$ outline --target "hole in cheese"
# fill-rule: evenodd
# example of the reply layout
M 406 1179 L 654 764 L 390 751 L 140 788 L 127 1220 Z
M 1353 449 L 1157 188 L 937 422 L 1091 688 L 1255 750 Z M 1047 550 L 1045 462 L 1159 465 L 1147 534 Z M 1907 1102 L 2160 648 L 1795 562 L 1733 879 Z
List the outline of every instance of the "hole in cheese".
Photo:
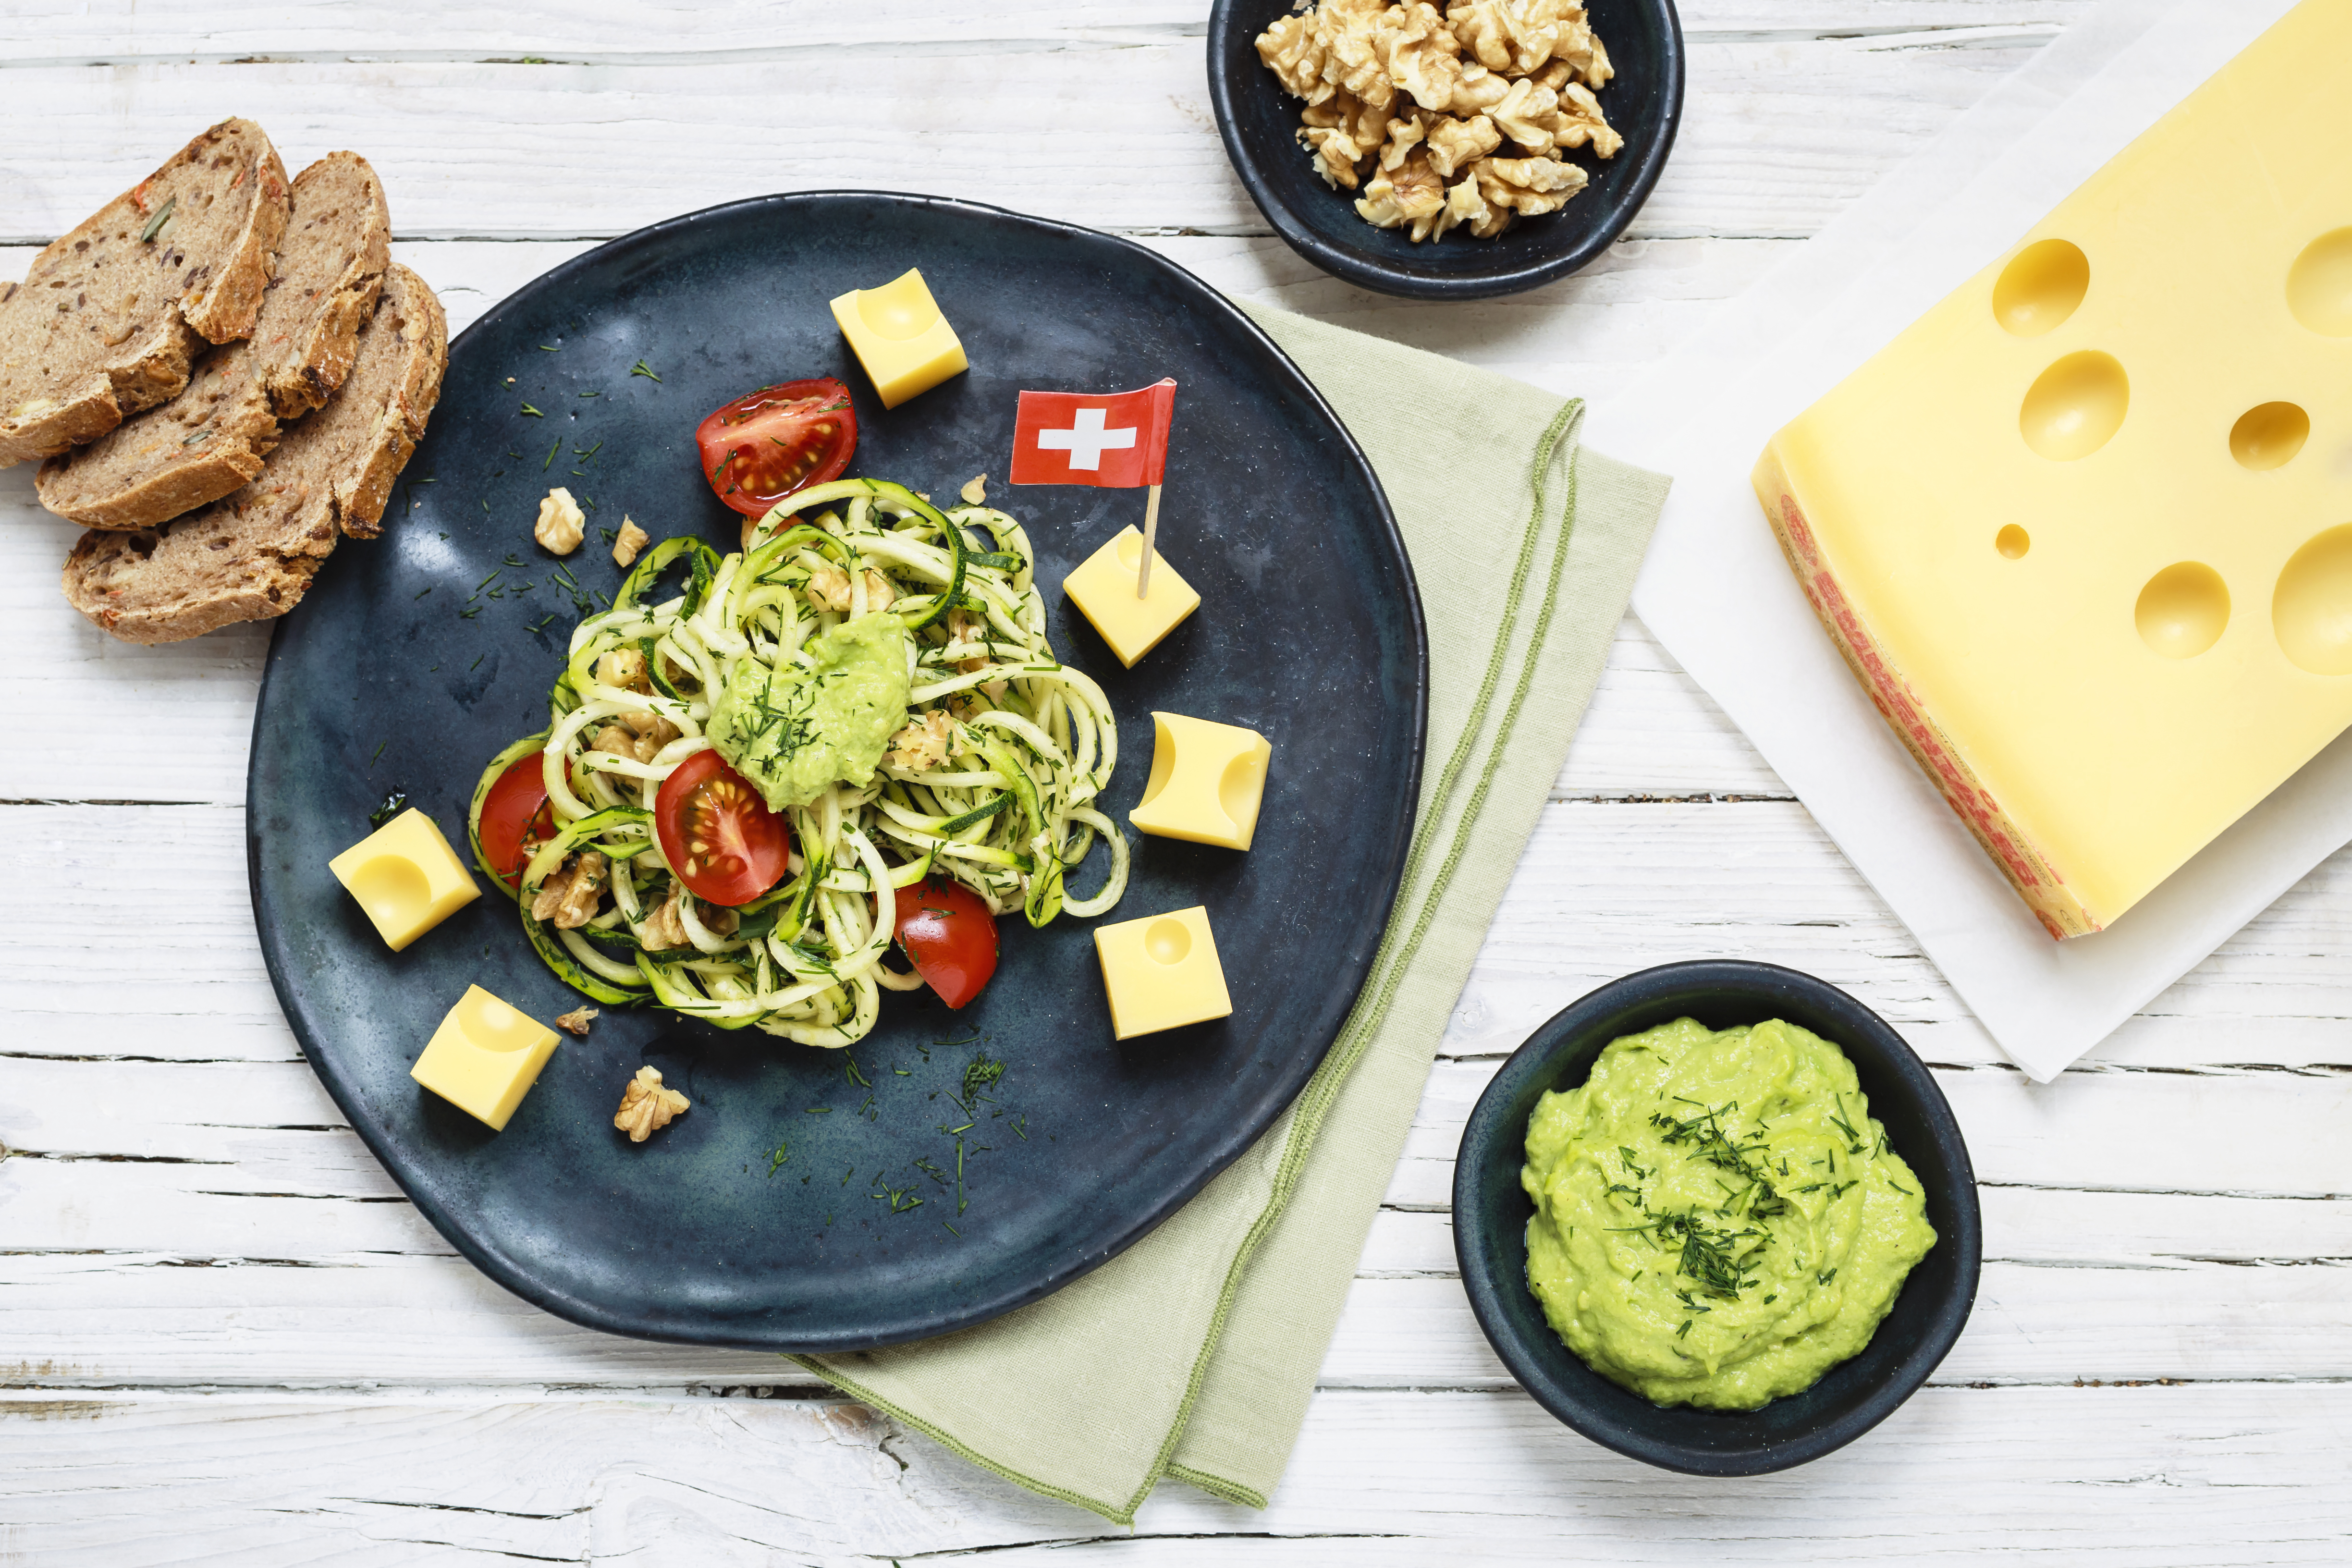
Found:
M 2286 300 L 2291 312 L 2303 326 L 2316 334 L 2332 337 L 2352 336 L 2352 226 L 2325 234 L 2306 247 L 2290 268 L 2286 287 Z
M 2071 317 L 2084 298 L 2090 282 L 2089 264 L 2084 251 L 2067 240 L 2053 238 L 2035 243 L 2018 254 L 2002 271 L 1993 289 L 1992 307 L 1996 319 L 2005 331 L 2018 337 L 2045 335 Z
M 892 341 L 909 341 L 921 335 L 938 321 L 940 314 L 919 275 L 911 272 L 878 289 L 857 292 L 856 308 L 860 318 L 876 335 Z
M 2153 651 L 2168 658 L 2186 659 L 2202 654 L 2217 643 L 2227 625 L 2231 609 L 2229 593 L 2221 576 L 2210 567 L 2197 562 L 2180 562 L 2168 566 L 2151 578 L 2139 595 L 2134 615 L 2139 635 Z
M 2031 541 L 2028 531 L 2019 525 L 2011 524 L 2001 528 L 1996 535 L 1995 546 L 2000 554 L 2010 560 L 2021 559 L 2029 552 Z
M 499 1052 L 521 1050 L 533 1046 L 543 1037 L 541 1024 L 491 994 L 476 989 L 462 999 L 456 1010 L 456 1018 L 468 1040 L 483 1050 Z
M 1189 954 L 1191 944 L 1190 931 L 1181 921 L 1171 918 L 1164 918 L 1154 922 L 1146 930 L 1144 943 L 1146 952 L 1156 963 L 1171 966 L 1182 963 Z
M 2310 420 L 2305 410 L 2291 402 L 2272 402 L 2257 406 L 2242 416 L 2231 431 L 2230 443 L 2233 458 L 2242 466 L 2252 470 L 2271 470 L 2284 466 L 2299 453 L 2310 435 Z
M 1245 820 L 1254 821 L 1260 802 L 1265 759 L 1265 753 L 1254 747 L 1233 758 L 1223 770 L 1219 783 L 1219 803 L 1227 818 L 1237 827 Z
M 1120 563 L 1131 573 L 1139 573 L 1142 560 L 1142 542 L 1140 534 L 1130 530 L 1116 540 L 1116 552 Z
M 2298 549 L 2280 573 L 2272 606 L 2273 629 L 2284 654 L 2301 669 L 2320 676 L 2352 674 L 2352 523 L 2323 531 Z
M 378 855 L 356 869 L 349 881 L 349 889 L 379 925 L 401 926 L 415 918 L 431 900 L 430 883 L 422 868 L 407 858 L 397 855 Z
M 2021 410 L 2020 429 L 2029 447 L 2042 457 L 2059 462 L 2086 458 L 2107 443 L 2123 425 L 2129 405 L 2129 382 L 2121 364 L 2107 353 L 2088 350 L 2063 356 L 2045 370 L 2029 389 Z

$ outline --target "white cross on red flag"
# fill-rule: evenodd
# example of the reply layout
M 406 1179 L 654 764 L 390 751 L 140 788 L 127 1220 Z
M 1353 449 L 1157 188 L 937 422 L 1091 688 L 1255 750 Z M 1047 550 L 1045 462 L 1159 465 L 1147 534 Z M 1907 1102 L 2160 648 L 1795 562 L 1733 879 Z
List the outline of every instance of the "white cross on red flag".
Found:
M 1121 394 L 1097 395 L 1024 391 L 1020 392 L 1009 480 L 1015 485 L 1050 484 L 1127 488 L 1159 485 L 1162 482 L 1176 383 L 1167 378 L 1151 385 Z

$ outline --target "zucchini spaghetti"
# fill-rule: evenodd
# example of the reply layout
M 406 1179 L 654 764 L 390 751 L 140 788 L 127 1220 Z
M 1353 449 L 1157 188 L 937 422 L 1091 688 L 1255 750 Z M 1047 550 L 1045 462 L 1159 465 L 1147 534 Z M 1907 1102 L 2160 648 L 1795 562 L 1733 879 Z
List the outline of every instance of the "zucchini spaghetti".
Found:
M 468 817 L 477 861 L 516 895 L 529 941 L 558 976 L 596 1001 L 661 1005 L 728 1029 L 751 1027 L 814 1047 L 847 1047 L 875 1027 L 881 989 L 917 990 L 923 979 L 883 963 L 896 930 L 898 889 L 952 880 L 999 914 L 1020 909 L 1033 926 L 1109 910 L 1129 877 L 1129 845 L 1095 803 L 1117 764 L 1117 723 L 1100 687 L 1054 654 L 1030 542 L 1016 520 L 984 504 L 940 509 L 900 485 L 856 478 L 810 487 L 769 510 L 736 554 L 684 536 L 662 541 L 636 563 L 607 610 L 580 622 L 551 697 L 548 728 L 507 746 L 483 773 Z M 663 786 L 687 768 L 779 819 L 764 863 L 752 839 L 679 836 Z M 1081 898 L 1066 882 L 1100 837 L 1109 866 L 1097 890 Z M 747 892 L 738 902 L 697 896 L 716 864 Z M 520 788 L 530 827 L 499 829 Z M 851 723 L 859 691 L 881 727 Z M 674 597 L 655 597 L 673 572 L 684 577 Z

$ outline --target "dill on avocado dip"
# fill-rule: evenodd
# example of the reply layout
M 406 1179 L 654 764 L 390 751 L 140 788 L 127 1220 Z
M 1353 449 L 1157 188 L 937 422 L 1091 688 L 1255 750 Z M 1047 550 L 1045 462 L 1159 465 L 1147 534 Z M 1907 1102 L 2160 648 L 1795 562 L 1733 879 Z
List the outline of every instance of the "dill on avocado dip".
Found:
M 1919 1184 L 1870 1115 L 1852 1065 L 1834 1045 L 1785 1021 L 1714 1031 L 1688 1018 L 1611 1042 L 1578 1089 L 1544 1094 L 1530 1120 L 1521 1183 L 1537 1206 L 1527 1230 L 1528 1282 L 1562 1342 L 1598 1373 L 1656 1403 L 1746 1411 L 1803 1389 L 1865 1347 L 1911 1269 L 1936 1243 Z
M 760 793 L 772 811 L 807 804 L 836 781 L 862 786 L 870 782 L 892 735 L 907 722 L 912 645 L 901 618 L 879 611 L 855 617 L 811 639 L 800 651 L 807 662 L 792 661 L 774 668 L 749 656 L 732 662 L 707 729 L 712 746 Z

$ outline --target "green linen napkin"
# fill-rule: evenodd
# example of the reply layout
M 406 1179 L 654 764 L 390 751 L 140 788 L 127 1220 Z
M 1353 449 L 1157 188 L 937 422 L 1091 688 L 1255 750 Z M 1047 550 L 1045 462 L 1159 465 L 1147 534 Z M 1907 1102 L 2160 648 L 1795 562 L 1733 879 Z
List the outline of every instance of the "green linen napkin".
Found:
M 1285 1469 L 1370 1224 L 1395 1166 L 1441 1037 L 1599 676 L 1666 490 L 1667 479 L 1577 448 L 1581 405 L 1451 361 L 1267 308 L 1242 307 L 1305 370 L 1361 445 L 1381 479 L 1414 563 L 1430 640 L 1431 693 L 1419 816 L 1398 900 L 1370 978 L 1339 1038 L 1303 1093 L 1256 1143 L 1156 1231 L 1114 1260 L 1043 1300 L 961 1333 L 874 1352 L 794 1358 L 833 1384 L 1019 1484 L 1127 1524 L 1163 1475 L 1260 1508 Z

